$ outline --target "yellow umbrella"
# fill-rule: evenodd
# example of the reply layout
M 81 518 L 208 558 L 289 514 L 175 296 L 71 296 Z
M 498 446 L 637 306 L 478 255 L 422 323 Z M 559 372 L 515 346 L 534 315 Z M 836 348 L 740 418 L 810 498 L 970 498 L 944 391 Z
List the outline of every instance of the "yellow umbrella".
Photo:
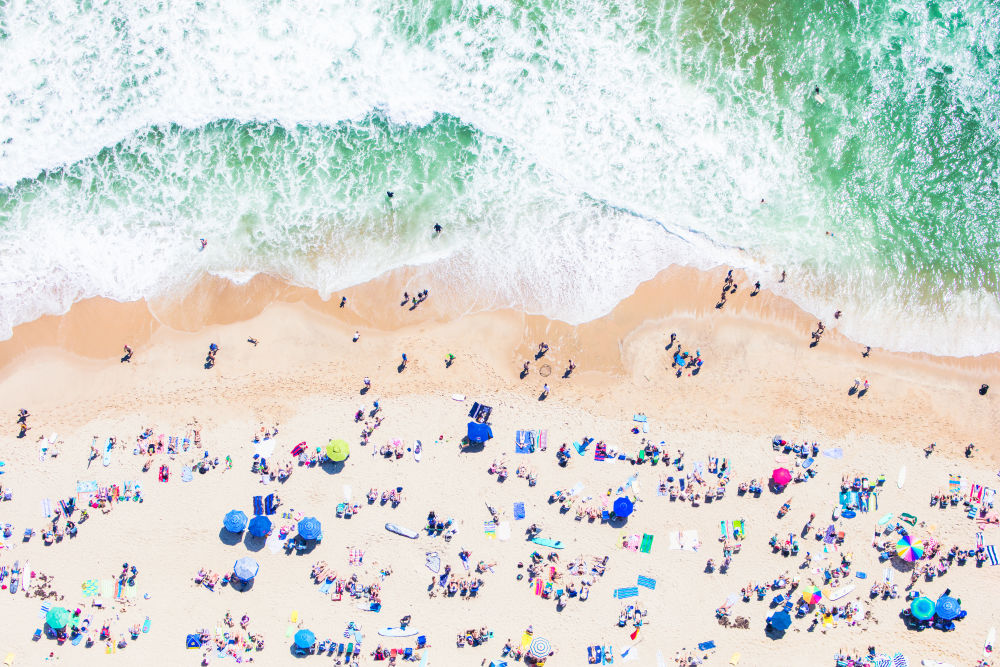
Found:
M 343 440 L 333 440 L 331 439 L 326 450 L 327 457 L 334 462 L 341 462 L 347 459 L 349 455 L 349 446 L 347 442 Z

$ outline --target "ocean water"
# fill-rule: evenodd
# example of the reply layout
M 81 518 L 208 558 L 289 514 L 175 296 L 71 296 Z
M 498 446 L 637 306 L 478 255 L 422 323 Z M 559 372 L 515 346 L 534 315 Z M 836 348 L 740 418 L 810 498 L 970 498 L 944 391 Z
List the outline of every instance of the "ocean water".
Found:
M 836 325 L 860 343 L 963 355 L 1000 350 L 1000 4 L 988 0 L 851 2 L 784 0 L 534 1 L 354 0 L 331 6 L 313 1 L 195 2 L 21 0 L 0 3 L 0 337 L 16 325 L 94 295 L 130 300 L 182 291 L 206 273 L 243 281 L 256 273 L 270 273 L 329 295 L 403 265 L 426 265 L 476 308 L 512 306 L 577 323 L 599 316 L 671 263 L 738 266 L 828 321 L 838 307 L 847 315 Z M 436 221 L 446 228 L 437 240 L 429 232 Z M 790 280 L 774 285 L 782 269 Z

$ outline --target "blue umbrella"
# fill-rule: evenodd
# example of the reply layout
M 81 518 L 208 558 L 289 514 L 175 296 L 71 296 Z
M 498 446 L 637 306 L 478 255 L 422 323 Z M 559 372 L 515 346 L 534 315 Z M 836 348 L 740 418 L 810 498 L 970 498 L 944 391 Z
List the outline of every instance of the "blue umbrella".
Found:
M 303 629 L 297 632 L 294 637 L 294 643 L 298 648 L 307 649 L 311 647 L 315 642 L 315 635 L 311 630 Z
M 787 630 L 791 624 L 791 618 L 788 612 L 781 611 L 776 613 L 768 619 L 768 624 L 776 630 L 781 631 Z
M 943 596 L 936 601 L 935 612 L 940 619 L 951 620 L 957 617 L 961 613 L 960 604 L 957 599 L 949 596 Z
M 259 565 L 257 561 L 249 557 L 243 557 L 236 561 L 234 567 L 234 573 L 239 580 L 247 581 L 255 577 L 259 570 Z
M 254 517 L 249 521 L 248 530 L 251 535 L 255 537 L 264 537 L 270 532 L 272 525 L 271 521 L 267 516 L 259 515 Z
M 613 508 L 614 514 L 619 517 L 628 517 L 633 511 L 633 503 L 628 497 L 620 497 L 614 501 Z
M 910 609 L 913 616 L 917 619 L 923 621 L 931 619 L 934 615 L 935 611 L 935 606 L 934 601 L 927 597 L 922 596 L 912 600 Z
M 314 540 L 321 537 L 321 525 L 319 520 L 314 517 L 307 517 L 298 522 L 298 532 L 301 537 L 307 540 Z
M 226 514 L 224 521 L 224 526 L 226 530 L 235 533 L 239 533 L 243 531 L 247 524 L 247 517 L 244 512 L 237 510 L 232 510 Z

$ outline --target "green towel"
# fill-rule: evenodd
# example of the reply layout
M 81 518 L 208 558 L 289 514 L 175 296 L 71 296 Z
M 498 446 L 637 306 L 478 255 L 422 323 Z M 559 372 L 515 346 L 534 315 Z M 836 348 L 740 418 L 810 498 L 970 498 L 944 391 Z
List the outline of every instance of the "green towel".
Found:
M 640 548 L 640 553 L 650 553 L 654 536 L 651 534 L 644 534 L 642 540 Z
M 285 635 L 287 637 L 291 637 L 295 632 L 295 625 L 291 624 L 287 627 Z

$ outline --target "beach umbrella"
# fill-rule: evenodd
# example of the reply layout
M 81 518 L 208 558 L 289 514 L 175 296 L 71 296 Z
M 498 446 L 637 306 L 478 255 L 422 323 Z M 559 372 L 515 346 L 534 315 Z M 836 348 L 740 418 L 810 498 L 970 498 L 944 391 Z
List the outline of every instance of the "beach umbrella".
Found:
M 784 468 L 776 468 L 772 474 L 772 481 L 778 486 L 785 486 L 791 481 L 792 477 L 790 471 Z
M 935 607 L 935 612 L 940 619 L 951 620 L 957 617 L 960 612 L 960 604 L 957 599 L 949 596 L 943 596 L 937 600 Z
M 629 516 L 633 512 L 634 506 L 632 501 L 626 497 L 620 497 L 615 500 L 613 506 L 613 511 L 616 516 L 624 518 Z
M 247 517 L 244 512 L 237 510 L 232 510 L 226 514 L 224 521 L 224 526 L 226 530 L 235 533 L 239 533 L 243 531 L 247 524 Z
M 776 613 L 768 619 L 768 624 L 776 630 L 781 631 L 787 630 L 791 624 L 791 618 L 788 612 L 781 611 Z
M 311 630 L 303 629 L 295 633 L 294 637 L 294 642 L 297 647 L 303 649 L 308 649 L 316 642 L 315 635 Z
M 46 618 L 46 622 L 52 629 L 61 629 L 66 627 L 70 620 L 72 615 L 68 609 L 61 607 L 54 607 L 48 611 Z
M 338 462 L 344 461 L 349 455 L 349 446 L 347 442 L 343 440 L 333 440 L 331 439 L 326 449 L 327 456 L 331 461 Z
M 311 540 L 318 539 L 321 535 L 321 524 L 319 520 L 314 517 L 307 517 L 298 522 L 298 532 L 301 537 L 307 540 Z
M 255 537 L 264 537 L 270 532 L 272 525 L 271 520 L 265 515 L 254 516 L 249 522 L 248 530 L 251 535 Z
M 923 621 L 931 619 L 935 613 L 935 602 L 926 596 L 922 596 L 912 600 L 910 608 L 912 615 L 919 620 Z
M 812 585 L 805 588 L 802 593 L 802 597 L 803 601 L 810 605 L 815 604 L 822 598 L 822 592 L 816 585 Z
M 912 537 L 908 535 L 900 539 L 896 545 L 896 551 L 898 556 L 902 559 L 911 562 L 913 562 L 921 558 L 924 552 L 924 548 L 921 540 Z
M 528 648 L 528 654 L 537 660 L 543 660 L 547 658 L 551 651 L 551 646 L 550 641 L 542 637 L 535 637 L 531 642 Z
M 234 569 L 234 573 L 238 579 L 245 581 L 253 579 L 259 571 L 259 565 L 257 561 L 249 557 L 242 557 L 235 562 Z

